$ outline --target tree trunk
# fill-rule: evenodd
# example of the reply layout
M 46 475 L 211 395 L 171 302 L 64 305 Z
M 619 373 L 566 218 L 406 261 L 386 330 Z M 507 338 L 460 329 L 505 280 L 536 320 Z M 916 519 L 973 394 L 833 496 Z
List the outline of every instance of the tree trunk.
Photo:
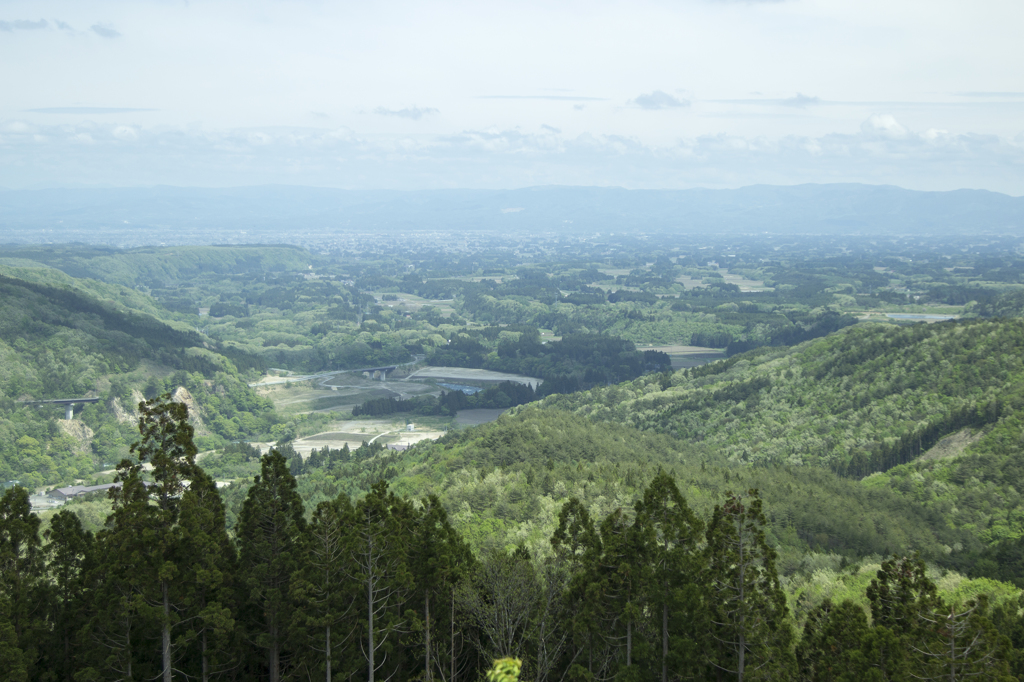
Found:
M 209 678 L 207 647 L 207 633 L 205 627 L 202 632 L 201 645 L 201 667 L 202 665 L 201 676 L 202 682 L 208 682 Z
M 432 675 L 430 655 L 430 593 L 428 589 L 425 596 L 425 668 L 426 682 L 432 682 Z
M 373 582 L 372 574 L 367 581 L 368 593 L 368 640 L 369 644 L 368 649 L 368 661 L 369 665 L 368 678 L 369 682 L 374 682 L 375 676 L 374 626 Z
M 162 664 L 163 668 L 162 675 L 164 682 L 172 682 L 171 643 L 169 610 L 170 612 L 169 597 L 169 585 L 167 580 L 162 580 L 161 585 L 163 604 L 162 643 Z
M 270 631 L 270 644 L 268 653 L 269 657 L 269 672 L 270 682 L 280 682 L 279 655 L 279 648 L 277 626 L 276 622 L 271 624 Z
M 65 677 L 65 682 L 72 682 L 72 675 L 70 659 L 70 634 L 66 625 L 63 625 L 63 653 Z M 68 610 L 65 605 L 65 615 Z
M 330 625 L 326 625 L 325 646 L 326 682 L 331 682 L 332 676 L 332 663 L 331 640 L 331 630 Z
M 662 673 L 661 678 L 662 682 L 667 682 L 667 666 L 668 644 L 668 607 L 667 603 L 663 603 L 662 626 Z

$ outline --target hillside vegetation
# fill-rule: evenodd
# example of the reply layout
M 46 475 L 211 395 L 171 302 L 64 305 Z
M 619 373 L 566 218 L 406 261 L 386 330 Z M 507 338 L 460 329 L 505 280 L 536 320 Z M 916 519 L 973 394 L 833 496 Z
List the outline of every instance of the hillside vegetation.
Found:
M 701 443 L 727 460 L 756 464 L 825 466 L 841 474 L 859 477 L 911 461 L 946 435 L 965 427 L 984 427 L 1014 420 L 1024 404 L 1024 319 L 977 320 L 902 327 L 865 324 L 793 348 L 764 349 L 668 377 L 645 377 L 631 383 L 546 399 L 543 405 L 572 411 L 596 421 L 615 421 Z M 988 436 L 975 447 L 984 449 L 991 442 Z
M 178 330 L 156 319 L 95 298 L 86 291 L 31 282 L 0 276 L 0 480 L 18 480 L 30 487 L 88 477 L 126 455 L 136 429 L 131 414 L 142 395 L 155 396 L 184 386 L 198 410 L 196 416 L 204 423 L 199 442 L 206 444 L 269 433 L 278 422 L 268 401 L 256 396 L 239 373 L 261 366 L 259 360 L 237 350 L 210 342 L 195 332 Z M 82 407 L 74 420 L 85 427 L 81 429 L 55 417 L 63 416 L 61 407 L 28 407 L 20 401 L 99 396 L 101 402 Z

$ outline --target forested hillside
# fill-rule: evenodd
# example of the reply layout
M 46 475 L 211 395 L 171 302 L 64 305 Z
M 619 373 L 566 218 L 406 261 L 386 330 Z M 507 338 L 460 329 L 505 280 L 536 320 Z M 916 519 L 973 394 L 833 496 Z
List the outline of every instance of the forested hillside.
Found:
M 142 395 L 152 396 L 184 387 L 199 410 L 196 416 L 204 423 L 199 439 L 234 439 L 269 434 L 277 419 L 267 402 L 255 396 L 239 373 L 261 366 L 259 358 L 210 342 L 194 332 L 179 331 L 148 315 L 134 312 L 114 303 L 101 302 L 84 291 L 36 283 L 0 276 L 0 480 L 16 479 L 31 487 L 89 477 L 100 468 L 108 468 L 126 454 L 136 432 L 131 414 Z M 20 401 L 97 396 L 101 402 L 79 407 L 73 422 L 57 419 L 63 408 L 26 406 Z
M 544 405 L 574 411 L 596 421 L 615 421 L 701 443 L 727 460 L 756 464 L 825 466 L 844 475 L 860 477 L 911 461 L 944 436 L 964 428 L 997 427 L 978 447 L 984 448 L 1004 430 L 997 425 L 1015 421 L 1024 406 L 1024 319 L 967 321 L 897 327 L 889 325 L 862 325 L 792 348 L 760 350 L 670 376 L 646 377 L 627 384 L 547 399 Z
M 320 472 L 322 502 L 303 501 L 303 477 L 296 481 L 280 451 L 269 452 L 239 506 L 233 535 L 215 482 L 197 465 L 187 409 L 165 397 L 143 405 L 136 461 L 122 461 L 105 526 L 95 534 L 83 528 L 73 506 L 54 514 L 43 534 L 23 488 L 8 489 L 0 500 L 0 655 L 10 680 L 147 678 L 254 679 L 476 679 L 498 658 L 515 658 L 523 680 L 596 679 L 674 680 L 703 679 L 832 680 L 872 679 L 881 667 L 891 679 L 944 679 L 947 674 L 1009 681 L 1024 671 L 1019 593 L 991 581 L 968 581 L 953 573 L 937 574 L 918 559 L 898 556 L 855 564 L 815 554 L 805 566 L 780 566 L 778 548 L 792 549 L 767 516 L 761 492 L 721 488 L 722 479 L 742 487 L 745 477 L 688 466 L 671 438 L 591 426 L 565 413 L 550 418 L 537 411 L 436 444 L 432 458 L 405 464 L 470 467 L 457 513 L 446 511 L 457 499 L 403 496 L 379 478 L 358 498 L 322 487 L 334 477 Z M 502 465 L 514 478 L 531 480 L 531 463 L 547 456 L 546 475 L 578 473 L 570 491 L 559 482 L 540 504 L 551 506 L 538 538 L 466 544 L 471 510 L 516 505 L 517 488 L 473 490 L 476 466 Z M 587 483 L 603 467 L 620 467 L 631 450 L 642 459 L 610 505 L 599 506 Z M 383 452 L 366 458 L 344 456 L 330 474 L 344 474 L 348 465 L 380 467 Z M 652 461 L 681 462 L 674 477 Z M 153 464 L 152 481 L 147 487 L 142 463 Z M 827 471 L 806 467 L 802 471 L 835 477 Z M 478 482 L 495 487 L 491 475 Z M 798 481 L 813 490 L 813 478 Z

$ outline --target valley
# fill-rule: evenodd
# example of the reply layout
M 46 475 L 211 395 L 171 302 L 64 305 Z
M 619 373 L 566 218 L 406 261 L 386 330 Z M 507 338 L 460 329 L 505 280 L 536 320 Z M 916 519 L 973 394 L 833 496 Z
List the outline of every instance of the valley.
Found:
M 537 568 L 558 560 L 557 536 L 566 509 L 579 504 L 598 527 L 619 518 L 632 523 L 650 485 L 667 475 L 701 524 L 710 524 L 729 496 L 755 490 L 779 591 L 795 633 L 843 599 L 870 612 L 869 585 L 893 555 L 918 557 L 941 599 L 959 603 L 982 594 L 1005 614 L 1024 595 L 1024 524 L 1019 497 L 1024 373 L 1024 262 L 1004 237 L 946 247 L 923 238 L 889 240 L 823 237 L 718 243 L 534 236 L 513 243 L 432 251 L 425 245 L 316 252 L 280 247 L 195 247 L 121 252 L 60 247 L 10 247 L 0 254 L 4 310 L 0 320 L 0 473 L 7 486 L 27 487 L 40 496 L 58 485 L 107 483 L 122 475 L 115 463 L 134 461 L 140 402 L 168 394 L 187 404 L 200 466 L 216 484 L 229 537 L 242 538 L 246 504 L 272 451 L 279 452 L 308 522 L 331 500 L 363 501 L 384 494 L 441 508 L 452 531 L 479 560 L 521 551 Z M 98 494 L 38 512 L 44 531 L 74 515 L 85 531 L 104 533 L 116 503 Z M 67 419 L 21 402 L 71 396 L 95 398 Z M 154 476 L 148 465 L 139 469 L 140 481 Z

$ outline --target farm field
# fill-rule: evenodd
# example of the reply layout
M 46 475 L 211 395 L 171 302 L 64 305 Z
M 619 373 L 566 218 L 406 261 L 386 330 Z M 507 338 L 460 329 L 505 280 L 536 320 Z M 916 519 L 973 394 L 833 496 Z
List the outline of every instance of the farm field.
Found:
M 542 379 L 515 374 L 479 369 L 456 367 L 425 367 L 409 375 L 406 380 L 422 379 L 439 380 L 470 381 L 484 383 L 497 383 L 508 381 L 529 385 L 534 388 L 543 383 Z

